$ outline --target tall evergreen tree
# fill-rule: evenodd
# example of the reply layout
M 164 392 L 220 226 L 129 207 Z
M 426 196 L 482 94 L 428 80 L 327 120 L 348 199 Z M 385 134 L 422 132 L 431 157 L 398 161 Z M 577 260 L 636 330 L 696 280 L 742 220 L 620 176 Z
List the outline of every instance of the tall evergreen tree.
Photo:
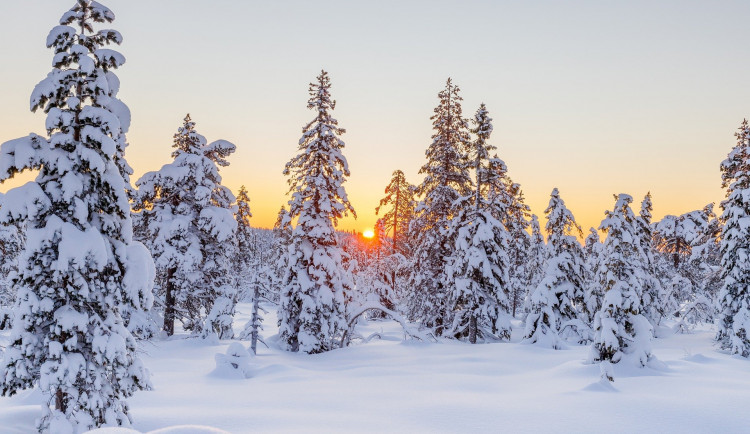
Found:
M 598 279 L 604 293 L 600 310 L 595 314 L 594 325 L 595 335 L 591 350 L 591 361 L 601 362 L 602 377 L 614 381 L 611 364 L 620 362 L 626 359 L 639 366 L 644 366 L 652 356 L 651 349 L 652 327 L 646 318 L 642 315 L 643 277 L 644 273 L 635 216 L 630 207 L 633 198 L 625 193 L 615 197 L 616 201 L 613 211 L 606 211 L 606 216 L 599 229 L 607 234 L 601 254 L 601 261 L 598 272 Z
M 592 326 L 596 312 L 600 311 L 603 293 L 600 285 L 598 281 L 598 270 L 602 248 L 602 244 L 597 230 L 592 227 L 589 230 L 589 235 L 586 237 L 584 246 L 585 268 L 585 300 L 582 307 L 585 320 L 588 325 Z
M 526 321 L 525 338 L 532 343 L 538 343 L 560 349 L 560 334 L 564 332 L 565 337 L 581 342 L 588 340 L 588 334 L 583 322 L 578 322 L 584 301 L 584 262 L 583 253 L 576 237 L 582 235 L 581 229 L 559 195 L 559 191 L 556 187 L 552 192 L 548 207 L 545 211 L 547 218 L 546 230 L 547 234 L 548 258 L 544 276 L 531 297 L 531 310 Z
M 547 248 L 537 215 L 533 214 L 527 224 L 531 230 L 531 235 L 526 231 L 518 231 L 524 226 L 525 220 L 521 220 L 517 225 L 516 232 L 520 234 L 512 239 L 519 240 L 514 243 L 517 247 L 511 251 L 516 251 L 513 256 L 518 258 L 513 262 L 515 271 L 511 272 L 511 279 L 517 282 L 513 289 L 514 300 L 520 298 L 521 303 L 515 303 L 524 310 L 521 317 L 525 320 L 531 309 L 531 299 L 532 291 L 536 288 L 543 278 L 547 262 Z M 514 317 L 516 316 L 514 307 Z
M 255 247 L 252 238 L 252 231 L 250 223 L 252 215 L 249 203 L 250 199 L 246 187 L 242 185 L 236 197 L 236 209 L 234 213 L 234 218 L 237 223 L 235 235 L 236 249 L 236 253 L 233 258 L 235 271 L 235 275 L 239 275 L 247 270 L 255 254 Z
M 507 167 L 503 161 L 496 157 L 490 160 L 490 171 L 497 174 L 488 181 L 487 195 L 490 200 L 499 205 L 494 207 L 493 214 L 502 223 L 513 242 L 509 244 L 508 253 L 510 263 L 509 272 L 509 281 L 512 317 L 515 317 L 518 309 L 524 307 L 523 303 L 532 284 L 541 279 L 541 275 L 536 269 L 541 267 L 546 259 L 545 247 L 543 238 L 537 224 L 537 231 L 529 234 L 528 230 L 532 222 L 530 208 L 525 202 L 524 196 L 520 184 L 513 182 L 508 173 Z
M 445 89 L 438 93 L 439 102 L 432 117 L 434 134 L 432 142 L 426 151 L 427 162 L 419 171 L 426 176 L 417 191 L 422 198 L 417 207 L 415 218 L 409 227 L 416 244 L 412 259 L 413 263 L 409 284 L 413 289 L 409 302 L 409 311 L 411 318 L 440 335 L 450 325 L 445 323 L 448 316 L 448 297 L 450 290 L 446 285 L 446 264 L 455 243 L 449 231 L 450 222 L 456 213 L 455 204 L 457 199 L 470 193 L 472 184 L 466 152 L 470 142 L 467 120 L 462 115 L 460 89 L 448 78 Z
M 700 210 L 692 211 L 678 216 L 668 215 L 654 225 L 653 235 L 655 248 L 654 267 L 661 282 L 660 288 L 659 301 L 655 306 L 658 321 L 676 316 L 678 330 L 687 331 L 699 322 L 707 322 L 713 318 L 714 310 L 709 299 L 715 299 L 720 285 L 720 258 L 718 244 L 719 225 L 713 210 L 713 203 Z
M 291 236 L 279 309 L 280 342 L 286 350 L 319 353 L 337 348 L 347 328 L 346 305 L 347 294 L 352 288 L 351 276 L 342 268 L 342 252 L 334 230 L 338 220 L 350 212 L 356 216 L 343 185 L 350 174 L 347 161 L 342 152 L 345 144 L 339 137 L 346 132 L 329 113 L 336 108 L 330 94 L 330 79 L 327 72 L 321 71 L 315 82 L 310 84 L 307 108 L 316 112 L 316 117 L 303 128 L 303 134 L 298 147 L 299 153 L 287 163 L 284 172 L 289 178 L 291 198 L 289 202 L 289 216 L 298 220 Z
M 470 149 L 476 176 L 476 185 L 473 193 L 459 199 L 458 213 L 451 222 L 451 238 L 455 238 L 455 249 L 448 261 L 447 278 L 451 292 L 449 298 L 449 310 L 452 324 L 448 332 L 457 337 L 467 337 L 471 343 L 476 343 L 478 335 L 485 338 L 494 335 L 504 339 L 510 339 L 510 306 L 508 277 L 509 259 L 507 254 L 509 239 L 505 226 L 492 214 L 502 213 L 505 204 L 499 200 L 499 195 L 488 196 L 485 191 L 488 184 L 497 182 L 497 178 L 503 175 L 490 167 L 490 152 L 496 148 L 488 143 L 492 130 L 492 120 L 483 103 L 478 110 L 473 121 L 476 127 L 473 131 L 477 136 Z
M 651 323 L 654 327 L 658 326 L 661 318 L 659 306 L 661 302 L 660 296 L 662 292 L 661 285 L 657 277 L 655 261 L 653 251 L 653 237 L 651 224 L 653 207 L 650 192 L 648 192 L 641 204 L 640 214 L 636 219 L 636 226 L 644 269 L 643 294 L 643 314 Z
M 120 84 L 113 71 L 126 61 L 121 54 L 104 46 L 123 41 L 116 30 L 94 30 L 95 25 L 114 21 L 111 10 L 92 0 L 78 0 L 49 34 L 46 45 L 55 51 L 53 70 L 33 90 L 30 109 L 47 112 L 47 139 L 34 134 L 2 144 L 0 163 L 2 182 L 26 170 L 39 172 L 35 181 L 9 191 L 2 201 L 0 223 L 13 224 L 26 221 L 27 240 L 13 284 L 18 290 L 13 328 L 0 371 L 0 392 L 10 396 L 22 389 L 37 387 L 44 398 L 43 415 L 36 426 L 40 431 L 59 432 L 85 431 L 102 425 L 129 425 L 131 421 L 127 398 L 137 390 L 149 388 L 148 374 L 137 355 L 137 342 L 125 326 L 121 309 L 136 311 L 151 308 L 153 277 L 148 271 L 151 258 L 142 244 L 133 241 L 125 175 L 124 141 L 129 115 L 124 104 L 115 98 Z
M 173 161 L 163 166 L 160 170 L 144 174 L 137 182 L 138 191 L 133 209 L 141 214 L 141 222 L 148 237 L 145 241 L 153 254 L 162 286 L 159 291 L 164 297 L 164 329 L 168 335 L 174 335 L 174 321 L 179 318 L 185 329 L 205 337 L 214 334 L 223 339 L 233 337 L 231 325 L 237 293 L 231 285 L 229 259 L 225 243 L 231 240 L 237 225 L 232 212 L 233 195 L 230 190 L 222 185 L 218 167 L 228 166 L 226 157 L 235 151 L 235 145 L 223 140 L 208 143 L 204 137 L 195 131 L 195 124 L 188 114 L 174 137 L 172 157 Z
M 392 232 L 392 253 L 398 253 L 405 254 L 408 243 L 408 228 L 410 223 L 414 216 L 414 209 L 416 205 L 414 198 L 414 193 L 415 187 L 410 184 L 406 179 L 404 174 L 400 169 L 393 172 L 390 183 L 385 189 L 385 196 L 380 201 L 378 207 L 376 207 L 376 216 L 383 207 L 390 207 L 383 215 L 382 219 L 384 226 L 384 230 Z
M 736 134 L 737 143 L 721 164 L 722 186 L 727 189 L 727 197 L 722 203 L 724 227 L 720 247 L 723 286 L 720 293 L 718 302 L 719 316 L 717 339 L 721 348 L 744 357 L 750 357 L 750 226 L 746 223 L 750 218 L 750 126 L 745 118 Z
M 275 303 L 278 303 L 283 283 L 283 278 L 286 272 L 289 246 L 291 245 L 292 233 L 291 217 L 283 205 L 277 215 L 277 219 L 272 230 L 272 246 L 267 257 L 267 263 L 269 266 L 270 288 L 269 299 Z
M 374 230 L 374 236 L 369 240 L 365 240 L 365 245 L 359 244 L 360 248 L 364 251 L 363 262 L 358 264 L 360 269 L 355 276 L 357 290 L 352 298 L 362 297 L 358 301 L 361 305 L 370 304 L 377 304 L 391 311 L 395 309 L 395 301 L 396 297 L 392 280 L 396 274 L 395 266 L 400 255 L 392 255 L 392 244 L 387 239 L 385 225 L 382 218 L 377 220 Z M 369 313 L 372 318 L 387 318 L 385 311 L 374 310 Z

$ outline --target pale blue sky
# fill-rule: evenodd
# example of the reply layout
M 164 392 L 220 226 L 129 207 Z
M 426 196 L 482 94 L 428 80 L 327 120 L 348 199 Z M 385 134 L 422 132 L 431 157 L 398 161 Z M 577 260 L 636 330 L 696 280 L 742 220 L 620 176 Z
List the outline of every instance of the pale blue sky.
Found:
M 323 67 L 331 73 L 337 118 L 348 131 L 344 138 L 352 175 L 346 187 L 361 219 L 343 222 L 344 229 L 372 227 L 375 208 L 393 169 L 401 168 L 414 183 L 431 136 L 430 115 L 448 75 L 462 88 L 465 115 L 472 116 L 481 101 L 486 103 L 496 124 L 493 139 L 513 178 L 522 184 L 534 212 L 541 215 L 553 187 L 557 187 L 583 227 L 597 226 L 605 209 L 613 205 L 612 193 L 627 192 L 639 198 L 651 189 L 657 216 L 684 212 L 722 199 L 718 166 L 734 142 L 733 134 L 743 117 L 750 116 L 750 1 L 311 1 L 103 0 L 118 16 L 113 25 L 126 39 L 120 50 L 129 61 L 119 73 L 122 83 L 121 97 L 134 112 L 128 159 L 139 175 L 168 161 L 172 135 L 188 111 L 208 140 L 224 138 L 239 146 L 224 172 L 226 184 L 235 191 L 243 182 L 249 188 L 257 225 L 270 226 L 285 197 L 284 164 L 294 155 L 302 127 L 312 117 L 305 108 L 308 84 Z M 2 68 L 0 72 L 0 142 L 42 129 L 45 115 L 28 113 L 28 98 L 34 85 L 49 72 L 52 53 L 44 47 L 45 36 L 73 1 L 67 0 L 0 1 Z

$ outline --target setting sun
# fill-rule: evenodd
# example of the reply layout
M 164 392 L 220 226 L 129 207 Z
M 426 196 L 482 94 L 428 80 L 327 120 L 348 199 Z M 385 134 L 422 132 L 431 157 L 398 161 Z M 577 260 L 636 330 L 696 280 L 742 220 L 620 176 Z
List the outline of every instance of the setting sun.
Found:
M 375 238 L 374 237 L 375 235 L 373 230 L 372 229 L 368 229 L 363 232 L 363 237 L 369 239 Z

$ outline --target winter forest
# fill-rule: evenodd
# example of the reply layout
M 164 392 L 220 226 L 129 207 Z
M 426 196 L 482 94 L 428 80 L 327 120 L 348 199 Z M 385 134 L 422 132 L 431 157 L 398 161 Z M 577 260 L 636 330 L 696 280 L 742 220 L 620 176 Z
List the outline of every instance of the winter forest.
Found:
M 336 229 L 341 218 L 357 214 L 347 195 L 346 183 L 351 174 L 346 158 L 345 129 L 337 120 L 334 80 L 325 69 L 310 79 L 307 122 L 286 166 L 278 168 L 288 180 L 288 195 L 273 229 L 254 226 L 251 201 L 256 184 L 233 191 L 223 185 L 221 174 L 239 145 L 200 134 L 200 119 L 176 119 L 171 156 L 154 155 L 164 165 L 135 179 L 127 160 L 130 108 L 117 97 L 121 85 L 116 73 L 126 60 L 116 49 L 123 37 L 114 27 L 115 13 L 95 0 L 77 0 L 46 38 L 53 66 L 31 92 L 30 109 L 46 116 L 46 131 L 3 142 L 0 151 L 0 182 L 31 172 L 35 180 L 7 190 L 0 199 L 0 432 L 80 433 L 99 429 L 103 432 L 475 432 L 607 432 L 739 432 L 747 429 L 746 402 L 750 380 L 750 125 L 743 119 L 736 131 L 727 131 L 726 160 L 717 162 L 717 180 L 727 193 L 722 203 L 700 204 L 695 211 L 654 220 L 651 194 L 638 198 L 623 192 L 614 195 L 600 225 L 584 230 L 565 203 L 565 191 L 552 188 L 544 215 L 534 215 L 494 136 L 491 106 L 464 107 L 461 87 L 449 77 L 437 93 L 420 179 L 407 179 L 403 167 L 393 167 L 392 178 L 373 188 L 383 191 L 375 230 L 364 235 Z

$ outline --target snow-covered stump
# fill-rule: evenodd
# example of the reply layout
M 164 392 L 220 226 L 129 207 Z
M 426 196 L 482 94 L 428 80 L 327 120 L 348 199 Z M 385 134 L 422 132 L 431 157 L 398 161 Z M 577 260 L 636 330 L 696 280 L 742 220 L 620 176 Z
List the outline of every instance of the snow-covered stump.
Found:
M 252 377 L 254 357 L 241 343 L 234 342 L 229 345 L 225 354 L 219 353 L 215 354 L 216 368 L 212 371 L 211 376 L 233 379 L 246 379 Z

